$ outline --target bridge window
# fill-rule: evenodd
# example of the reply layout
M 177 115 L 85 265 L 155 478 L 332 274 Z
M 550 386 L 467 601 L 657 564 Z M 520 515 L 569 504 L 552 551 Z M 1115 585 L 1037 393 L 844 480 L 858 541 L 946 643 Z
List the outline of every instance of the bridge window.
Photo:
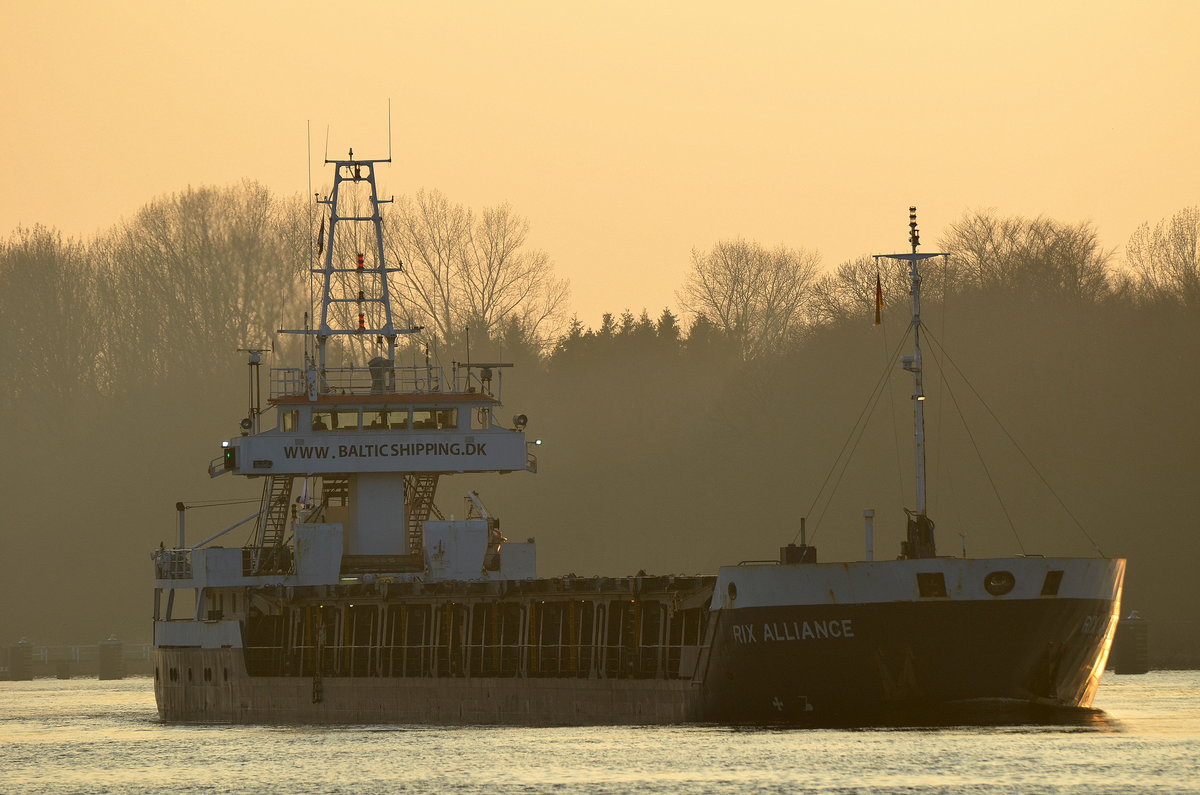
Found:
M 288 410 L 279 412 L 279 418 L 280 422 L 279 427 L 282 432 L 293 432 L 297 430 L 299 423 L 299 410 Z
M 355 410 L 323 411 L 312 411 L 312 431 L 355 430 L 359 429 L 359 411 Z
M 390 408 L 386 406 L 379 410 L 363 410 L 363 428 L 369 430 L 404 429 L 409 428 L 409 410 L 405 408 Z
M 452 430 L 457 429 L 459 412 L 457 408 L 449 409 L 414 409 L 412 427 L 416 429 L 435 430 Z

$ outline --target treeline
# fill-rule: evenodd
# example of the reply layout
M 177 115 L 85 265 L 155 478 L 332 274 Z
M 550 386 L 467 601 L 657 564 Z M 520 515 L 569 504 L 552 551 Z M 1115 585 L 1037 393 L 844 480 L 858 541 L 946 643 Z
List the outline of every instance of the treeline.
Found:
M 3 395 L 12 402 L 33 398 L 41 405 L 70 402 L 81 396 L 131 394 L 155 385 L 216 384 L 228 375 L 230 354 L 238 348 L 289 345 L 273 331 L 296 323 L 310 305 L 307 275 L 315 249 L 314 215 L 299 197 L 281 198 L 254 182 L 224 188 L 198 187 L 152 201 L 132 217 L 88 241 L 70 239 L 45 226 L 18 229 L 0 242 L 0 329 L 8 343 Z M 904 264 L 862 255 L 822 275 L 817 254 L 804 249 L 768 248 L 743 240 L 722 241 L 705 251 L 696 250 L 678 296 L 686 321 L 671 311 L 607 314 L 595 330 L 567 318 L 569 290 L 546 253 L 526 246 L 529 223 L 505 204 L 476 213 L 431 190 L 398 199 L 385 217 L 388 264 L 404 263 L 398 280 L 397 321 L 426 327 L 424 333 L 402 339 L 416 351 L 460 359 L 469 343 L 549 368 L 615 353 L 604 348 L 626 339 L 638 349 L 637 358 L 671 356 L 688 348 L 722 352 L 744 362 L 777 358 L 824 331 L 872 316 L 878 274 L 889 311 L 907 311 L 907 279 Z M 1200 210 L 1189 207 L 1153 227 L 1144 224 L 1127 242 L 1124 264 L 1100 246 L 1093 226 L 972 212 L 953 224 L 937 245 L 952 258 L 925 263 L 924 290 L 929 303 L 975 296 L 1077 306 L 1087 304 L 1151 313 L 1162 307 L 1194 308 L 1200 298 L 1197 244 Z
M 426 327 L 408 339 L 402 357 L 460 360 L 498 357 L 518 363 L 504 383 L 507 408 L 530 415 L 529 433 L 542 438 L 539 475 L 448 479 L 439 498 L 448 514 L 468 488 L 478 488 L 512 537 L 538 537 L 541 573 L 709 572 L 719 565 L 772 556 L 796 536 L 802 516 L 823 560 L 861 558 L 861 510 L 878 509 L 876 557 L 895 555 L 912 498 L 911 405 L 907 376 L 895 362 L 911 315 L 904 267 L 864 256 L 823 271 L 814 252 L 731 239 L 694 252 L 674 310 L 613 312 L 593 328 L 569 318 L 567 286 L 548 255 L 527 245 L 528 222 L 506 205 L 475 212 L 434 191 L 398 199 L 387 215 L 388 259 L 400 263 L 398 321 Z M 273 366 L 295 366 L 296 341 L 271 332 L 296 325 L 309 305 L 308 271 L 320 223 L 305 204 L 247 182 L 227 188 L 197 188 L 162 198 L 90 241 L 71 240 L 48 228 L 19 229 L 0 243 L 0 324 L 5 342 L 3 396 L 12 416 L 0 478 L 8 490 L 0 553 L 0 627 L 74 641 L 92 631 L 145 637 L 150 602 L 146 551 L 173 538 L 176 500 L 255 497 L 257 482 L 204 481 L 203 466 L 245 413 L 246 371 L 236 349 L 274 346 Z M 1192 508 L 1200 421 L 1196 418 L 1200 217 L 1194 207 L 1136 232 L 1121 257 L 1101 246 L 1091 225 L 970 212 L 927 248 L 949 251 L 949 261 L 930 260 L 924 271 L 931 511 L 943 554 L 1121 554 L 1132 558 L 1127 603 L 1156 620 L 1160 658 L 1200 660 L 1199 598 L 1186 587 L 1200 535 Z M 873 327 L 877 274 L 884 292 L 884 323 Z M 232 522 L 188 512 L 197 528 Z M 59 588 L 43 588 L 45 566 L 59 574 Z M 88 600 L 96 588 L 110 595 L 111 607 Z

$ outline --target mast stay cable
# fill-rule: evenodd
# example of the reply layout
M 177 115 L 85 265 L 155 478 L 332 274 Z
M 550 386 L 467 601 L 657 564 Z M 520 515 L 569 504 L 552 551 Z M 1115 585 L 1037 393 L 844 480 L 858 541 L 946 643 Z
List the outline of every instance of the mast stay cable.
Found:
M 979 393 L 936 337 L 929 335 L 931 339 L 987 412 L 1054 498 L 1080 531 L 1101 557 L 1108 557 L 1071 510 L 1022 447 L 1003 424 L 987 402 Z
M 1023 543 L 1003 498 L 982 454 L 981 450 L 973 432 L 967 423 L 965 415 L 948 380 L 943 378 L 942 384 L 950 398 L 967 434 L 991 488 L 1000 506 L 1002 512 L 1016 540 L 1022 555 L 1026 554 Z M 935 350 L 931 349 L 930 352 L 941 371 L 945 372 Z M 930 340 L 934 340 L 933 335 L 927 332 L 927 336 Z M 938 345 L 938 349 L 944 354 L 944 350 Z
M 882 373 L 873 388 L 857 419 L 817 492 L 810 507 L 805 515 L 811 514 L 822 497 L 831 478 L 840 466 L 841 470 L 814 525 L 812 534 L 814 537 L 821 519 L 828 508 L 846 470 L 861 437 L 865 431 L 867 422 L 883 391 L 883 387 L 887 383 L 895 362 L 912 329 L 910 325 L 895 347 Z M 797 530 L 792 543 L 799 537 L 801 531 Z

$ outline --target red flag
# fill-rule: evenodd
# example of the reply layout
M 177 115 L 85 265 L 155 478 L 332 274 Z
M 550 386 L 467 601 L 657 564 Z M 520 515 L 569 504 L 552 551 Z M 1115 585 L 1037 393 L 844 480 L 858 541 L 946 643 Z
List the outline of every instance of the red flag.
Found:
M 875 316 L 874 325 L 878 326 L 881 325 L 881 312 L 883 305 L 883 294 L 880 275 L 877 272 L 877 280 L 875 294 Z
M 325 232 L 325 217 L 322 216 L 320 229 L 317 243 L 318 249 L 318 256 L 323 255 Z

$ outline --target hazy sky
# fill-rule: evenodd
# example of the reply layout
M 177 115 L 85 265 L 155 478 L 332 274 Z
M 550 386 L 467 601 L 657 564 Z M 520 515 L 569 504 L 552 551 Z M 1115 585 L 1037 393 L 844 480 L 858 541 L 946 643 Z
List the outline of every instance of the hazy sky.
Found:
M 382 156 L 387 152 L 387 100 L 393 101 L 394 166 L 382 176 L 384 191 L 397 194 L 429 186 L 470 207 L 507 202 L 532 221 L 532 243 L 547 250 L 573 286 L 573 307 L 589 325 L 605 310 L 673 307 L 693 249 L 730 236 L 819 249 L 828 268 L 849 257 L 903 246 L 908 204 L 919 204 L 926 243 L 969 208 L 1095 223 L 1106 245 L 1121 246 L 1135 227 L 1199 202 L 1200 103 L 1198 99 L 1200 2 L 1086 0 L 957 2 L 467 2 L 45 1 L 4 0 L 4 115 L 0 139 L 9 166 L 0 205 L 0 234 L 37 221 L 85 237 L 132 213 L 150 198 L 188 186 L 255 179 L 282 193 L 307 191 L 306 126 L 311 120 L 314 159 L 322 156 L 328 127 L 330 155 Z

